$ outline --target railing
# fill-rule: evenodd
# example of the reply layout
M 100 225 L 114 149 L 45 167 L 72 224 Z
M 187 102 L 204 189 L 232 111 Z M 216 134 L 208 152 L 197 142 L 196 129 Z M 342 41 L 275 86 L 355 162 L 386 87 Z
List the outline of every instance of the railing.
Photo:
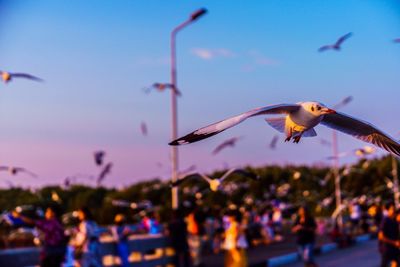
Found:
M 166 265 L 172 262 L 172 258 L 174 254 L 173 250 L 170 246 L 168 238 L 158 235 L 150 236 L 152 235 L 146 235 L 144 236 L 139 236 L 130 238 L 128 243 L 130 252 L 129 261 L 132 267 L 147 267 L 161 265 Z M 39 264 L 39 258 L 40 248 L 36 247 L 29 248 L 8 249 L 0 251 L 0 266 L 15 267 L 34 266 Z M 115 242 L 101 242 L 100 251 L 104 266 L 119 266 L 120 262 L 116 248 Z

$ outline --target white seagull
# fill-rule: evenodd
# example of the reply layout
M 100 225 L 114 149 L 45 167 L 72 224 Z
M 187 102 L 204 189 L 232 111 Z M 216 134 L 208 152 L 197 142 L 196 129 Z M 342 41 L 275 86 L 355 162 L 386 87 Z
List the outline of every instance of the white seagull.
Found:
M 173 187 L 178 186 L 183 182 L 188 179 L 196 178 L 197 179 L 203 179 L 208 182 L 208 183 L 210 187 L 211 191 L 215 192 L 221 189 L 221 185 L 224 180 L 234 173 L 237 173 L 255 180 L 259 180 L 259 177 L 255 175 L 254 174 L 241 169 L 240 169 L 233 168 L 229 170 L 220 178 L 216 178 L 214 179 L 207 176 L 203 174 L 197 174 L 199 173 L 189 175 L 183 178 L 171 183 L 172 188 Z
M 37 174 L 34 173 L 30 171 L 25 168 L 21 167 L 9 166 L 0 166 L 0 171 L 8 171 L 12 176 L 16 175 L 21 172 L 21 173 L 25 173 L 34 178 L 36 178 L 38 177 Z
M 285 104 L 273 105 L 254 109 L 236 116 L 221 121 L 199 129 L 185 136 L 171 142 L 169 145 L 179 145 L 191 143 L 210 137 L 236 125 L 251 117 L 262 115 L 281 114 L 286 115 L 283 117 L 265 119 L 272 127 L 281 132 L 286 134 L 286 141 L 290 141 L 293 137 L 293 143 L 298 143 L 302 137 L 313 137 L 317 135 L 314 127 L 320 124 L 327 126 L 353 136 L 363 141 L 373 144 L 394 154 L 400 157 L 400 144 L 394 139 L 371 124 L 354 118 L 350 116 L 335 111 L 318 102 L 300 102 L 296 104 Z
M 42 79 L 37 77 L 30 74 L 24 73 L 13 73 L 4 71 L 0 71 L 0 78 L 6 83 L 10 82 L 13 78 L 23 78 L 32 80 L 40 82 L 44 81 Z
M 329 45 L 327 45 L 320 47 L 318 51 L 321 52 L 323 52 L 327 50 L 334 50 L 339 51 L 341 48 L 342 43 L 346 40 L 352 36 L 352 33 L 350 32 L 341 37 L 336 41 L 336 43 Z

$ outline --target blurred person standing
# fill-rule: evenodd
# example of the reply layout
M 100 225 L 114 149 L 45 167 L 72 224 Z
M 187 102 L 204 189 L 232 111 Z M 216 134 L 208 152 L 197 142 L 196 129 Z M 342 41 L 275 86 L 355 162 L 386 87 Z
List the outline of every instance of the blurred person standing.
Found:
M 283 240 L 282 231 L 283 220 L 282 211 L 278 204 L 274 204 L 276 205 L 273 207 L 272 218 L 272 222 L 274 233 L 274 237 L 275 241 L 281 241 Z
M 351 234 L 354 235 L 358 234 L 359 226 L 361 218 L 361 209 L 359 204 L 355 201 L 353 201 L 349 206 L 350 219 L 351 223 Z
M 99 249 L 99 242 L 98 225 L 93 219 L 92 215 L 90 211 L 87 207 L 83 207 L 78 210 L 78 218 L 80 222 L 78 226 L 78 231 L 72 243 L 74 247 L 74 254 L 77 261 L 79 267 L 97 267 L 102 266 L 102 260 Z
M 172 217 L 167 229 L 167 234 L 171 240 L 171 244 L 175 252 L 174 258 L 173 262 L 176 267 L 187 267 L 191 266 L 190 262 L 190 258 L 188 240 L 188 235 L 186 222 L 184 220 L 182 214 L 180 210 L 173 210 Z
M 188 236 L 188 242 L 190 253 L 191 259 L 192 257 L 192 262 L 194 266 L 201 266 L 202 264 L 202 241 L 203 227 L 202 223 L 201 214 L 199 214 L 197 210 L 194 210 L 188 215 L 186 219 Z
M 126 224 L 126 219 L 124 215 L 122 214 L 117 214 L 114 219 L 114 223 L 115 225 L 111 227 L 111 233 L 116 244 L 118 254 L 121 261 L 121 266 L 126 267 L 130 266 L 129 261 L 129 255 L 128 236 L 132 233 L 128 226 Z
M 304 265 L 309 267 L 318 265 L 314 262 L 314 257 L 315 235 L 317 225 L 314 218 L 309 211 L 305 206 L 299 208 L 297 217 L 294 225 L 292 231 L 297 234 L 297 242 L 300 255 L 304 261 Z
M 225 254 L 224 267 L 244 267 L 248 266 L 247 263 L 247 259 L 245 250 L 247 247 L 247 243 L 243 232 L 234 213 L 230 212 L 227 217 L 227 225 L 225 231 L 225 237 L 224 244 Z
M 146 233 L 151 234 L 160 234 L 161 232 L 161 227 L 157 219 L 156 218 L 156 214 L 153 212 L 149 212 L 145 214 L 142 220 L 142 226 L 146 232 Z
M 36 220 L 27 217 L 20 214 L 16 212 L 13 213 L 13 216 L 19 218 L 23 221 L 28 224 L 32 224 L 42 232 L 44 236 L 43 242 L 43 246 L 40 255 L 40 267 L 57 267 L 61 266 L 65 258 L 67 239 L 64 233 L 64 229 L 59 219 L 59 211 L 58 206 L 50 205 L 45 210 L 44 219 Z
M 380 228 L 378 236 L 379 242 L 379 248 L 381 255 L 381 267 L 392 266 L 391 264 L 393 263 L 397 264 L 395 266 L 399 266 L 400 262 L 400 252 L 399 248 L 400 244 L 400 238 L 399 223 L 396 219 L 396 212 L 394 203 L 390 203 L 386 205 L 386 210 L 387 214 L 385 218 L 383 218 Z

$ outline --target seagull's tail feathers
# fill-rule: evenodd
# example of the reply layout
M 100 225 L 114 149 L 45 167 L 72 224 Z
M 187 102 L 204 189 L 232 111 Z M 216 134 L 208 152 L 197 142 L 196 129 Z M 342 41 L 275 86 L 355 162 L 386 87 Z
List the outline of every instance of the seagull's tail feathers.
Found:
M 265 121 L 272 127 L 278 131 L 282 133 L 285 133 L 285 124 L 286 118 L 284 117 L 280 117 L 276 118 L 266 118 Z

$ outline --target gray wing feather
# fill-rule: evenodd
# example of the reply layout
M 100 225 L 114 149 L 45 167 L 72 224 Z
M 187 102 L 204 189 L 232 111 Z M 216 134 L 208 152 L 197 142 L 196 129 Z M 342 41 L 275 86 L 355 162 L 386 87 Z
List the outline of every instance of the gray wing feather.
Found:
M 385 150 L 398 156 L 400 156 L 400 144 L 395 140 L 391 137 L 375 127 L 369 123 L 356 119 L 344 114 L 340 113 L 330 114 L 325 115 L 321 123 L 322 124 L 345 133 L 353 136 L 361 140 L 375 145 Z
M 185 136 L 171 142 L 169 145 L 179 145 L 191 143 L 199 141 L 207 138 L 217 134 L 238 124 L 251 117 L 259 115 L 272 114 L 286 114 L 297 111 L 301 106 L 297 104 L 281 104 L 279 105 L 275 105 L 254 109 L 236 116 L 229 118 L 207 126 L 199 129 Z

